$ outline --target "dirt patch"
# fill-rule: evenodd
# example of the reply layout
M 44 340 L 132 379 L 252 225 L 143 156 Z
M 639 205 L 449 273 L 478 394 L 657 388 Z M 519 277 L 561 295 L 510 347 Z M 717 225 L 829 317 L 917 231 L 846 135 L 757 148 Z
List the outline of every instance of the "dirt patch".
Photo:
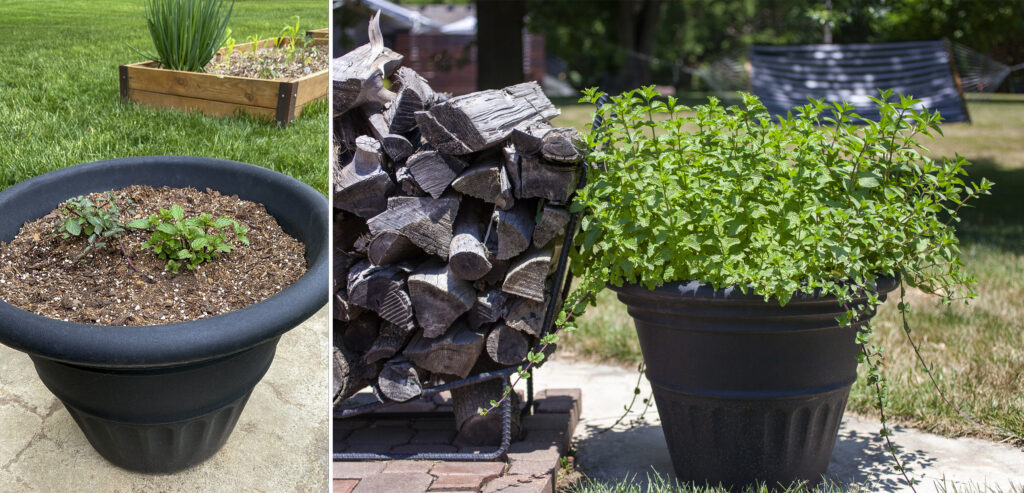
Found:
M 55 233 L 56 211 L 42 218 L 25 224 L 11 243 L 0 243 L 0 298 L 17 307 L 52 318 L 90 324 L 143 326 L 194 320 L 221 314 L 249 306 L 279 292 L 302 276 L 306 270 L 303 244 L 285 233 L 262 205 L 207 189 L 205 193 L 191 188 L 132 186 L 113 192 L 121 209 L 120 219 L 126 223 L 149 216 L 177 204 L 185 210 L 185 218 L 208 212 L 215 217 L 226 216 L 249 228 L 250 246 L 241 245 L 229 231 L 226 238 L 236 246 L 232 251 L 191 271 L 183 268 L 178 275 L 165 271 L 166 262 L 141 245 L 151 236 L 149 231 L 129 229 L 121 239 L 137 271 L 133 270 L 115 242 L 88 254 L 79 262 L 78 257 L 88 243 L 85 237 L 62 238 Z M 101 194 L 87 196 L 95 201 Z
M 217 54 L 205 67 L 206 73 L 244 77 L 267 79 L 294 79 L 303 77 L 326 69 L 328 65 L 328 54 L 326 46 L 309 45 L 304 47 L 298 44 L 292 54 L 285 48 L 262 48 L 254 51 L 236 52 L 231 53 L 227 62 L 223 55 Z

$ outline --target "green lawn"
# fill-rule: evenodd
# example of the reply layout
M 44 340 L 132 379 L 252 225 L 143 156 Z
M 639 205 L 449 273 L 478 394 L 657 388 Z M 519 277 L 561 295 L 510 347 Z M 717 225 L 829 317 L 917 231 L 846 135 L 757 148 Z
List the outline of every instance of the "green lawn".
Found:
M 972 99 L 969 108 L 975 123 L 944 125 L 945 136 L 929 146 L 935 155 L 959 153 L 975 163 L 972 180 L 984 176 L 996 182 L 994 194 L 979 201 L 976 208 L 968 212 L 961 227 L 965 263 L 978 279 L 980 297 L 967 306 L 942 307 L 919 293 L 909 293 L 913 312 L 910 321 L 917 341 L 923 344 L 923 352 L 951 398 L 966 411 L 1003 429 L 978 426 L 963 419 L 941 401 L 916 363 L 898 325 L 894 300 L 882 307 L 876 337 L 887 353 L 886 373 L 891 384 L 889 413 L 902 423 L 949 436 L 973 436 L 1007 441 L 1024 447 L 1024 257 L 1024 99 L 1003 96 L 992 100 Z M 581 319 L 580 330 L 562 344 L 567 353 L 587 358 L 616 361 L 633 366 L 641 357 L 631 319 L 611 292 L 603 292 L 598 303 Z M 873 393 L 859 381 L 852 392 L 849 411 L 874 416 Z M 589 126 L 589 106 L 565 105 L 559 125 Z
M 0 52 L 0 190 L 31 177 L 69 165 L 103 159 L 141 155 L 171 154 L 207 156 L 248 162 L 283 172 L 326 192 L 328 157 L 328 104 L 317 103 L 286 129 L 252 118 L 216 118 L 169 110 L 155 110 L 123 102 L 119 98 L 118 65 L 144 60 L 132 47 L 150 52 L 151 42 L 144 18 L 142 0 L 74 0 L 58 2 L 40 2 L 36 0 L 3 0 L 0 4 L 0 39 L 5 40 Z M 263 38 L 277 34 L 293 15 L 299 15 L 304 28 L 328 27 L 328 5 L 322 0 L 273 1 L 269 0 L 236 0 L 231 24 L 232 36 L 241 42 L 254 33 Z

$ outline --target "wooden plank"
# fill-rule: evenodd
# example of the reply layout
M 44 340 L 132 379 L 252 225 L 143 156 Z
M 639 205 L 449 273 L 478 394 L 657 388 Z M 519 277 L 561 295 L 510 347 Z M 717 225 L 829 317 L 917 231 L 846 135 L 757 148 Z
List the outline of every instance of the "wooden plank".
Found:
M 298 84 L 298 89 L 296 97 L 296 107 L 304 106 L 315 100 L 322 99 L 327 97 L 330 85 L 329 74 L 327 70 L 322 70 L 294 81 Z
M 188 111 L 198 111 L 206 115 L 224 117 L 233 117 L 240 111 L 258 117 L 273 120 L 276 116 L 276 108 L 270 108 L 231 103 L 160 93 L 138 90 L 131 88 L 128 92 L 129 100 L 154 108 L 170 108 Z
M 280 83 L 277 81 L 170 70 L 135 64 L 127 66 L 128 84 L 129 89 L 230 103 L 277 109 Z

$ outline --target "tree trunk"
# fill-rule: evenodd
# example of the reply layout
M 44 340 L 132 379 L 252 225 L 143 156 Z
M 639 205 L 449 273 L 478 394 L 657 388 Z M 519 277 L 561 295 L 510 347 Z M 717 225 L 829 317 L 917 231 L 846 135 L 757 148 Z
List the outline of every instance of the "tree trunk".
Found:
M 522 38 L 526 11 L 526 0 L 476 0 L 477 22 L 477 89 L 495 89 L 519 83 L 525 80 L 523 67 L 524 61 Z

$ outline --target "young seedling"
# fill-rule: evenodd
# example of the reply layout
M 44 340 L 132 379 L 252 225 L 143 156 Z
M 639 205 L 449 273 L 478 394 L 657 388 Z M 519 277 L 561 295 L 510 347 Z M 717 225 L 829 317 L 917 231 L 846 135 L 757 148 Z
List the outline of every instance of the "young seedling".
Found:
M 221 253 L 230 253 L 234 245 L 227 240 L 226 232 L 231 230 L 238 241 L 245 245 L 250 245 L 247 236 L 248 228 L 227 217 L 220 217 L 215 220 L 211 214 L 203 213 L 198 216 L 185 218 L 183 208 L 175 204 L 169 209 L 161 209 L 159 213 L 144 219 L 137 219 L 128 224 L 130 228 L 153 230 L 152 235 L 142 246 L 151 249 L 162 259 L 168 260 L 165 269 L 178 274 L 182 265 L 191 271 L 201 264 L 219 258 Z
M 295 23 L 294 25 L 285 25 L 281 32 L 281 39 L 287 40 L 287 43 L 281 47 L 285 52 L 285 59 L 288 64 L 292 63 L 296 57 L 297 43 L 301 42 L 303 47 L 307 46 L 309 41 L 304 35 L 300 37 L 301 28 L 299 16 L 293 16 Z
M 227 28 L 226 32 L 225 51 L 223 57 L 223 61 L 221 65 L 222 68 L 230 68 L 231 58 L 236 44 L 236 40 L 231 36 L 231 29 Z
M 106 246 L 109 241 L 115 241 L 132 270 L 137 270 L 121 240 L 121 236 L 125 231 L 125 225 L 119 218 L 120 208 L 113 193 L 109 192 L 94 203 L 83 195 L 65 201 L 58 210 L 58 221 L 55 225 L 55 232 L 59 234 L 65 239 L 82 236 L 87 237 L 87 245 L 77 257 L 79 261 L 86 262 L 85 256 L 96 249 Z

